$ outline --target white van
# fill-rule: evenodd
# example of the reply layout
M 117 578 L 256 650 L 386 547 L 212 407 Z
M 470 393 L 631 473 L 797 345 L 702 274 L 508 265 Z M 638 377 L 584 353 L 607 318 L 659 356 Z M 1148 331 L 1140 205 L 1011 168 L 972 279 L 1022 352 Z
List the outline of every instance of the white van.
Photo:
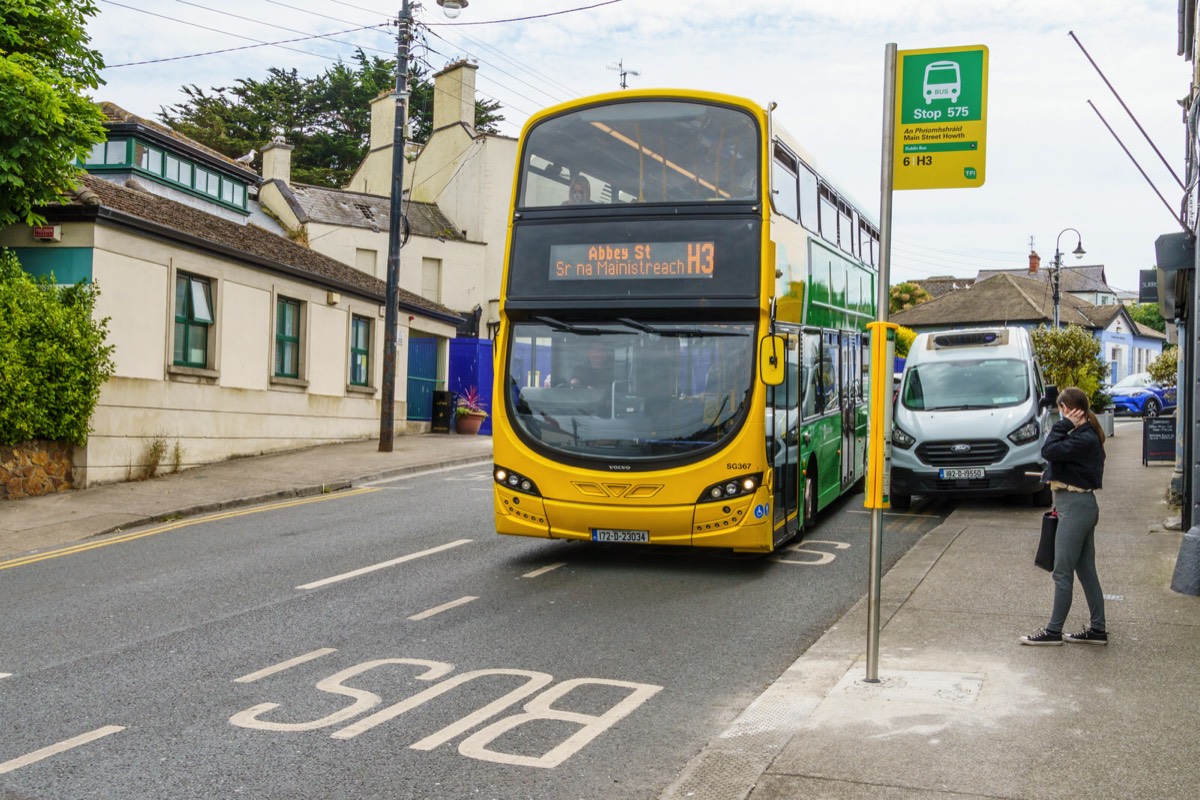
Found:
M 1056 387 L 1044 385 L 1028 330 L 1012 326 L 922 333 L 915 338 L 908 355 L 893 415 L 890 485 L 890 501 L 893 508 L 909 508 L 912 496 L 1021 496 L 1034 505 L 1049 507 L 1053 501 L 1050 489 L 1039 478 L 1046 465 L 1040 453 L 1057 395 Z

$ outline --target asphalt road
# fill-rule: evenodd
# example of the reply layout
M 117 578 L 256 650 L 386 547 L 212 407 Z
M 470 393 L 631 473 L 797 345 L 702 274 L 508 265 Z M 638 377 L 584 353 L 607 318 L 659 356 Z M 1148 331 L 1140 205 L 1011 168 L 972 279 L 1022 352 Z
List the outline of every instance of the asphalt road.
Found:
M 588 798 L 656 798 L 686 763 L 866 591 L 869 517 L 856 494 L 828 510 L 805 539 L 770 557 L 707 551 L 580 544 L 498 537 L 491 526 L 491 484 L 487 467 L 469 467 L 383 482 L 367 489 L 239 511 L 91 540 L 94 546 L 0 572 L 0 796 L 3 800 L 181 798 Z M 890 566 L 949 510 L 917 505 L 908 513 L 885 518 L 885 566 Z

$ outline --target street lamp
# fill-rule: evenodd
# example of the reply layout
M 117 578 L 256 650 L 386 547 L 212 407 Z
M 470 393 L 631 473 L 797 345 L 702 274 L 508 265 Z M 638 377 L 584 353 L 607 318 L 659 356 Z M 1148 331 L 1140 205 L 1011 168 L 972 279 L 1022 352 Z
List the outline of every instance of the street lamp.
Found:
M 1060 248 L 1061 236 L 1069 231 L 1074 232 L 1077 237 L 1077 246 L 1072 254 L 1078 259 L 1086 253 L 1082 247 L 1081 235 L 1075 228 L 1065 228 L 1059 234 L 1056 240 L 1056 249 L 1054 257 L 1052 272 L 1053 288 L 1053 318 L 1055 330 L 1059 328 L 1060 322 L 1059 306 L 1060 302 L 1060 274 L 1062 266 L 1062 253 Z
M 395 387 L 396 381 L 398 309 L 398 288 L 400 268 L 400 251 L 403 244 L 403 222 L 402 209 L 403 171 L 408 104 L 407 61 L 413 21 L 410 9 L 410 0 L 402 0 L 397 36 L 396 101 L 393 137 L 386 288 L 385 331 L 379 447 L 379 452 L 392 452 L 394 440 Z M 448 18 L 456 18 L 469 0 L 436 0 Z

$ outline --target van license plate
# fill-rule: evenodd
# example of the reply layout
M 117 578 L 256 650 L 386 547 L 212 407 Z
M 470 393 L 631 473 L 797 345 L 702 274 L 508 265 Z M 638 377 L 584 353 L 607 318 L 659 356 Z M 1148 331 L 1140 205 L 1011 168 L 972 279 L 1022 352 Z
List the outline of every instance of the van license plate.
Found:
M 985 468 L 945 468 L 939 470 L 939 478 L 945 480 L 970 479 L 981 479 L 986 477 Z
M 645 530 L 596 529 L 592 529 L 592 541 L 597 542 L 626 543 L 649 543 L 649 533 Z

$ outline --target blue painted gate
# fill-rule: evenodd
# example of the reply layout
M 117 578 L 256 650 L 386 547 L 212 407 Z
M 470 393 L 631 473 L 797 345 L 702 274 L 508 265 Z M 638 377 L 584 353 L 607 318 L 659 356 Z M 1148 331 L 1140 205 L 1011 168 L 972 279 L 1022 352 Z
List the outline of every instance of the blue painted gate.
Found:
M 412 421 L 432 422 L 433 400 L 433 393 L 438 387 L 438 338 L 422 337 L 410 335 L 408 351 L 407 400 L 407 420 Z
M 490 341 L 473 338 L 463 337 L 450 340 L 449 390 L 457 394 L 465 391 L 472 386 L 477 388 L 489 413 L 480 429 L 481 434 L 490 435 L 493 412 L 492 384 L 493 378 L 492 345 Z

